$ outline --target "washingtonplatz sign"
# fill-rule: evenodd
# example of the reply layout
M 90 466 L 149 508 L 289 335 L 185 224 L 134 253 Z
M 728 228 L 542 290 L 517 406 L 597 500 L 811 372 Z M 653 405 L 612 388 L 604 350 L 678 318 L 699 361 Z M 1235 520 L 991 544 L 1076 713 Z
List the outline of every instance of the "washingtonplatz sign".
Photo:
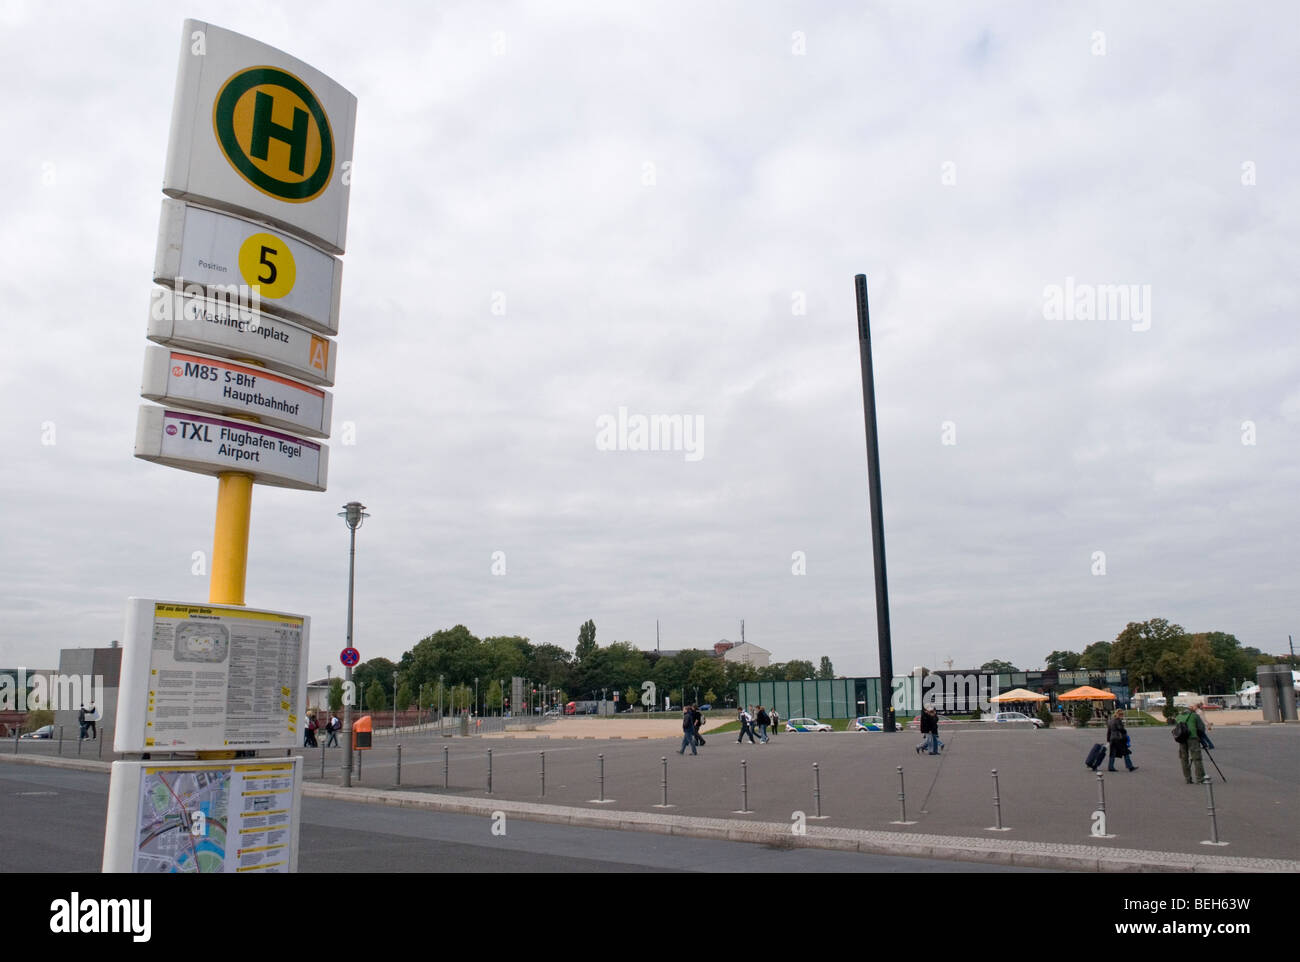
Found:
M 151 298 L 141 395 L 147 400 L 136 419 L 135 457 L 219 479 L 209 593 L 205 602 L 133 598 L 128 601 L 115 750 L 138 758 L 113 763 L 106 831 L 104 871 L 279 872 L 296 869 L 302 782 L 301 760 L 280 754 L 303 739 L 309 617 L 244 606 L 252 489 L 259 484 L 321 492 L 326 489 L 339 311 L 356 105 L 355 96 L 316 69 L 270 46 L 201 21 L 185 20 L 171 123 Z M 195 753 L 190 761 L 157 761 L 159 750 Z M 276 751 L 275 759 L 235 758 L 262 749 Z

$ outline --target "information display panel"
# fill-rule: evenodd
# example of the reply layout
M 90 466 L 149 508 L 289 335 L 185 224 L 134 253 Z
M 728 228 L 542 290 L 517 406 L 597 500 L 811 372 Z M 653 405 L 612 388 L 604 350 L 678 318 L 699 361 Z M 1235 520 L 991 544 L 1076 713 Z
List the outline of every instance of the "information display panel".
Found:
M 121 753 L 167 750 L 291 749 L 300 743 L 306 694 L 309 617 L 242 607 L 133 598 L 128 600 L 114 750 Z
M 257 483 L 273 486 L 318 491 L 327 489 L 328 446 L 241 420 L 231 420 L 145 404 L 139 410 L 134 454 L 141 459 L 202 474 L 219 475 L 228 471 L 251 474 Z
M 188 874 L 206 873 L 270 874 L 296 872 L 299 843 L 303 761 L 302 757 L 227 761 L 117 761 L 112 767 L 102 868 L 103 872 Z
M 256 222 L 164 198 L 153 272 L 154 280 L 171 288 L 191 282 L 210 288 L 257 287 L 262 311 L 289 318 L 322 334 L 337 335 L 343 261 L 289 235 Z
M 328 437 L 333 397 L 326 391 L 266 370 L 213 357 L 157 347 L 148 347 L 146 353 L 141 393 L 147 399 L 223 414 L 255 416 L 263 425 L 283 428 L 316 437 Z

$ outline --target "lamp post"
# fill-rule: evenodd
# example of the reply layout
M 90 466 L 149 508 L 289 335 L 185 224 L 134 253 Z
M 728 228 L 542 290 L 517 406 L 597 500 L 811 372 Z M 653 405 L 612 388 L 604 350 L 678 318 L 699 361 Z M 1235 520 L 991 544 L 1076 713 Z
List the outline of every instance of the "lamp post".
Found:
M 397 721 L 396 717 L 397 707 L 396 703 L 397 699 L 397 693 L 398 671 L 394 669 L 393 674 L 393 730 L 395 738 L 397 733 Z
M 475 691 L 474 710 L 473 715 L 478 716 L 479 714 L 478 691 L 479 678 L 475 676 Z
M 356 531 L 368 516 L 365 512 L 365 506 L 355 500 L 346 504 L 339 516 L 343 518 L 350 532 L 349 576 L 348 595 L 347 632 L 346 647 L 353 648 L 354 577 L 355 565 L 355 539 Z M 351 717 L 351 699 L 347 696 L 352 687 L 353 669 L 349 664 L 345 669 L 345 689 L 343 725 L 344 743 L 342 774 L 342 787 L 351 787 L 352 748 Z
M 438 695 L 439 693 L 439 731 L 441 735 L 443 731 L 443 693 L 444 689 L 443 684 L 443 680 L 444 676 L 440 673 L 439 678 Z

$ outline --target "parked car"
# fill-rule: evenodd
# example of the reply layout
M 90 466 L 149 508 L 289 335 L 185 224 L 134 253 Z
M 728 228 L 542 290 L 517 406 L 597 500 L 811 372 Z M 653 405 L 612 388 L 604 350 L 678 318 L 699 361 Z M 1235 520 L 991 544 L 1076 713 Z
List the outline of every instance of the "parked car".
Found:
M 702 712 L 712 710 L 712 704 L 704 704 L 699 706 L 698 705 L 698 710 Z
M 1026 715 L 1020 712 L 999 712 L 989 720 L 995 723 L 1025 723 L 1032 724 L 1035 729 L 1041 728 L 1043 723 L 1040 719 Z
M 34 731 L 21 736 L 22 739 L 51 739 L 54 737 L 55 727 L 53 724 L 43 726 Z
M 854 731 L 884 731 L 883 717 L 879 715 L 872 715 L 857 717 L 850 729 Z
M 833 730 L 832 726 L 810 718 L 793 718 L 785 721 L 785 731 L 789 733 L 792 732 L 829 732 Z

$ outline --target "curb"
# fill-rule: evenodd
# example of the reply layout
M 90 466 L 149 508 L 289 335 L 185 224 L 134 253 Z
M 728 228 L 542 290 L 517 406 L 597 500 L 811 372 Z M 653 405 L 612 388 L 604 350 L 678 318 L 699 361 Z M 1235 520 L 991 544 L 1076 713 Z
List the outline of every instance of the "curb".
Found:
M 304 794 L 311 797 L 490 817 L 499 812 L 525 820 L 610 830 L 632 831 L 763 844 L 783 848 L 818 848 L 882 855 L 967 861 L 1067 871 L 1116 872 L 1300 873 L 1300 861 L 1190 854 L 1132 849 L 1095 849 L 1081 845 L 831 828 L 808 827 L 805 834 L 794 835 L 789 824 L 744 822 L 720 819 L 624 811 L 605 811 L 513 801 L 459 797 L 391 790 L 345 789 L 336 786 L 305 784 Z

